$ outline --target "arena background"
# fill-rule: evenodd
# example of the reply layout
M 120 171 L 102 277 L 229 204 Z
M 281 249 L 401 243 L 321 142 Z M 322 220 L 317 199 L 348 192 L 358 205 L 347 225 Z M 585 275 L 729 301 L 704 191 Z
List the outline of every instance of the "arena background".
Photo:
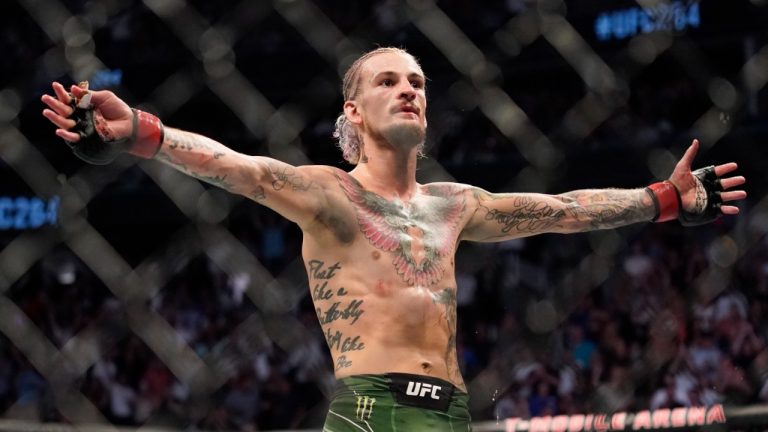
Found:
M 269 155 L 294 164 L 327 164 L 349 169 L 331 140 L 332 123 L 341 108 L 340 76 L 358 53 L 379 46 L 402 46 L 419 58 L 429 79 L 429 155 L 420 162 L 419 181 L 454 180 L 496 191 L 562 192 L 585 187 L 639 187 L 667 176 L 693 136 L 703 142 L 695 166 L 735 160 L 748 181 L 741 215 L 688 229 L 675 222 L 568 236 L 550 235 L 491 245 L 461 244 L 458 260 L 460 357 L 478 430 L 503 430 L 501 419 L 584 413 L 641 412 L 656 408 L 724 406 L 727 413 L 768 402 L 768 203 L 766 193 L 768 114 L 768 2 L 762 0 L 607 1 L 517 0 L 496 1 L 162 0 L 7 0 L 2 3 L 0 117 L 0 408 L 3 431 L 125 426 L 145 428 L 259 430 L 319 428 L 333 384 L 329 355 L 310 303 L 300 252 L 300 232 L 271 212 L 247 200 L 227 194 L 157 163 L 126 156 L 107 166 L 90 166 L 75 158 L 40 113 L 52 79 L 66 84 L 88 79 L 92 88 L 110 88 L 131 104 L 158 115 L 166 124 L 203 133 L 247 154 Z M 760 414 L 751 416 L 752 424 L 765 424 Z M 531 423 L 508 423 L 509 431 Z

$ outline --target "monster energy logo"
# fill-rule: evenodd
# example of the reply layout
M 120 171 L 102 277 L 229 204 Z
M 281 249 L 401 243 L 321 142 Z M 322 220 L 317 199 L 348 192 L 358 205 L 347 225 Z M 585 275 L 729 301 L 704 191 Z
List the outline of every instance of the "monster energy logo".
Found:
M 357 396 L 356 415 L 356 419 L 361 420 L 370 419 L 376 399 L 365 396 Z

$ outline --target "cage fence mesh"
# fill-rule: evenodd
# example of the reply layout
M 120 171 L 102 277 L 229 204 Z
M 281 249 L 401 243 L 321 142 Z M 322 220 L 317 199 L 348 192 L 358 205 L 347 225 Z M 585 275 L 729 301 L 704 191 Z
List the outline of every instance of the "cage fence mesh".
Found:
M 353 2 L 299 0 L 206 2 L 181 0 L 109 1 L 13 0 L 5 4 L 0 102 L 1 218 L 0 283 L 0 401 L 6 418 L 79 425 L 110 424 L 226 429 L 318 427 L 334 384 L 332 368 L 309 298 L 298 232 L 272 212 L 152 161 L 123 157 L 107 167 L 81 164 L 43 121 L 39 99 L 52 82 L 90 81 L 92 88 L 110 88 L 131 104 L 157 114 L 165 124 L 206 134 L 243 153 L 268 155 L 295 165 L 319 163 L 346 167 L 331 140 L 332 121 L 341 109 L 340 77 L 359 54 L 378 45 L 405 46 L 420 60 L 429 79 L 429 157 L 420 161 L 419 181 L 461 181 L 496 191 L 558 192 L 583 187 L 636 187 L 667 176 L 693 136 L 703 143 L 696 166 L 736 159 L 748 180 L 750 196 L 738 215 L 704 227 L 684 229 L 676 224 L 629 227 L 574 236 L 547 236 L 492 245 L 461 245 L 458 256 L 460 347 L 475 418 L 480 421 L 533 413 L 525 402 L 532 382 L 544 383 L 564 413 L 648 408 L 657 385 L 673 375 L 680 379 L 691 342 L 679 332 L 712 318 L 697 316 L 734 303 L 741 317 L 738 336 L 726 335 L 725 350 L 748 346 L 738 353 L 710 354 L 726 364 L 709 371 L 695 403 L 753 404 L 768 401 L 768 327 L 763 317 L 768 310 L 768 209 L 764 181 L 768 64 L 768 7 L 764 1 L 632 1 L 608 8 L 600 2 L 529 1 L 455 2 L 429 0 Z M 568 348 L 589 329 L 605 358 L 577 368 Z M 643 344 L 622 342 L 628 331 L 639 341 Z

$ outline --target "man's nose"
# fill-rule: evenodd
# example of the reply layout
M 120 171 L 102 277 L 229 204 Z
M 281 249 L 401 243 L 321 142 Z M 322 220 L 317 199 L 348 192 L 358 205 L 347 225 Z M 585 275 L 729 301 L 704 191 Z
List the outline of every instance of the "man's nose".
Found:
M 400 97 L 408 102 L 412 102 L 416 97 L 416 92 L 410 87 L 407 88 L 402 90 L 400 94 Z

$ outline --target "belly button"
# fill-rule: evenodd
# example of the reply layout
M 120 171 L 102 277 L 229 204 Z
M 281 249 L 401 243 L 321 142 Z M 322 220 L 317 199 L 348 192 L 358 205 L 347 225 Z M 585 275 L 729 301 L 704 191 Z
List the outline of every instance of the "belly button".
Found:
M 424 372 L 430 372 L 432 368 L 432 367 L 431 363 L 427 362 L 423 362 L 422 361 L 421 366 Z
M 378 251 L 373 251 L 372 254 L 373 259 L 378 260 L 380 257 L 380 252 Z

